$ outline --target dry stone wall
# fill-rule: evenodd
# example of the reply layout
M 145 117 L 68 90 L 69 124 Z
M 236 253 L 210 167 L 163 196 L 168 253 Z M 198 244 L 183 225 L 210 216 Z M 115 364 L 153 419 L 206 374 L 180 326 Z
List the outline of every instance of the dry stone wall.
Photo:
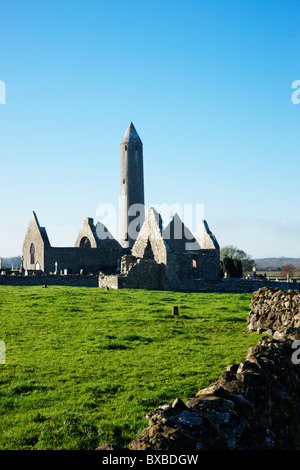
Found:
M 160 290 L 167 290 L 189 292 L 212 292 L 235 293 L 252 293 L 261 288 L 267 285 L 276 289 L 279 285 L 281 290 L 286 291 L 298 284 L 284 282 L 280 283 L 262 280 L 253 281 L 249 280 L 235 279 L 203 280 L 180 277 L 176 275 L 176 271 L 172 271 L 172 269 L 166 269 L 164 265 L 160 265 Z M 106 276 L 101 274 L 99 278 L 99 288 L 110 287 L 117 289 L 126 288 L 127 286 L 127 275 L 116 275 Z M 131 288 L 154 289 L 158 289 L 152 283 L 148 283 L 147 272 L 147 268 L 144 269 L 143 276 L 139 278 L 136 284 L 133 284 L 133 277 L 131 280 Z M 158 279 L 154 282 L 158 285 Z
M 265 287 L 255 292 L 251 300 L 250 311 L 248 318 L 248 331 L 258 331 L 260 334 L 264 332 L 278 338 L 285 333 L 288 328 L 290 332 L 294 329 L 300 328 L 300 292 L 295 290 L 290 289 L 287 291 Z
M 0 286 L 45 286 L 58 285 L 67 286 L 98 287 L 98 275 L 48 275 L 39 274 L 35 275 L 30 275 L 26 276 L 22 275 L 0 275 Z
M 234 279 L 205 280 L 191 279 L 184 280 L 177 277 L 172 281 L 171 285 L 166 285 L 166 271 L 164 266 L 148 269 L 151 263 L 150 260 L 141 260 L 142 264 L 134 271 L 130 274 L 130 281 L 127 285 L 127 275 L 107 275 L 102 273 L 89 275 L 81 274 L 56 275 L 39 273 L 31 274 L 27 276 L 18 274 L 14 275 L 0 275 L 0 285 L 40 285 L 44 284 L 55 285 L 66 285 L 94 287 L 119 289 L 129 287 L 133 288 L 152 289 L 160 289 L 189 292 L 204 292 L 251 293 L 267 285 L 274 289 L 280 287 L 280 290 L 287 291 L 299 285 L 299 283 L 273 282 L 262 280 L 255 281 Z

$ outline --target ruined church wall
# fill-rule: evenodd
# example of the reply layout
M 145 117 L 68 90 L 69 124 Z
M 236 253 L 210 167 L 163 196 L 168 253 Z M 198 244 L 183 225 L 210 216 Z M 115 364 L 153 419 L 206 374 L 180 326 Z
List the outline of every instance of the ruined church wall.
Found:
M 35 269 L 36 263 L 39 263 L 41 270 L 44 270 L 44 242 L 40 234 L 34 224 L 30 224 L 23 244 L 22 254 L 23 260 L 23 265 L 25 269 Z M 30 250 L 31 244 L 34 244 L 34 251 L 35 249 L 34 258 L 34 264 L 31 264 L 31 257 Z
M 116 269 L 118 265 L 118 261 L 121 257 L 123 252 L 122 249 L 109 249 L 105 250 L 96 248 L 79 248 L 75 247 L 71 248 L 59 248 L 51 247 L 45 249 L 45 272 L 55 272 L 55 262 L 57 262 L 57 267 L 58 273 L 66 269 L 71 273 L 80 273 L 81 269 L 86 274 L 93 272 L 98 272 L 102 269 Z
M 167 252 L 169 249 L 168 245 L 163 240 L 159 224 L 159 215 L 153 211 L 149 211 L 148 215 L 143 225 L 139 235 L 132 249 L 132 255 L 138 258 L 143 258 L 148 243 L 150 243 L 154 258 L 155 261 L 159 264 L 166 264 Z
M 204 285 L 210 281 L 220 281 L 220 263 L 219 250 L 211 249 L 206 250 L 198 250 L 197 252 L 187 253 L 179 253 L 167 252 L 167 259 L 165 288 L 175 290 L 187 290 L 199 287 Z M 199 280 L 194 283 L 193 276 Z
M 98 287 L 101 288 L 105 288 L 118 289 L 122 288 L 122 281 L 124 278 L 120 276 L 116 275 L 99 275 L 98 282 Z
M 220 278 L 220 249 L 202 249 L 197 252 L 197 268 L 199 272 L 201 278 L 208 280 L 216 280 Z
M 192 269 L 192 256 L 190 255 L 177 254 L 172 252 L 167 252 L 167 263 L 165 273 L 164 288 L 168 290 L 184 290 L 185 279 L 188 274 Z
M 159 290 L 161 287 L 161 274 L 163 267 L 154 261 L 150 260 L 139 260 L 128 272 L 125 282 L 126 288 L 133 288 L 155 290 Z
M 164 265 L 160 265 L 152 260 L 139 260 L 135 265 L 130 268 L 127 274 L 123 276 L 113 275 L 108 276 L 102 275 L 99 276 L 99 287 L 104 288 L 108 287 L 114 289 L 129 288 L 136 289 L 159 290 L 163 287 L 164 273 Z

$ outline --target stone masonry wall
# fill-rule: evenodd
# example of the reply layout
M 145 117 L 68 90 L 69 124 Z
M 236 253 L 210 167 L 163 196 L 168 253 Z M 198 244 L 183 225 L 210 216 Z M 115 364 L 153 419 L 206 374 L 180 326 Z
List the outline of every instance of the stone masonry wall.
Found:
M 214 280 L 219 279 L 220 273 L 220 251 L 217 249 L 200 249 L 197 254 L 198 258 L 197 267 L 200 273 L 200 277 L 206 280 Z
M 229 278 L 225 279 L 221 278 L 215 281 L 211 280 L 189 280 L 184 284 L 185 291 L 192 292 L 203 292 L 246 293 L 251 293 L 256 291 L 264 287 L 276 288 L 285 291 L 297 288 L 300 284 L 298 283 L 269 281 L 267 280 L 255 280 L 237 279 Z
M 77 274 L 64 276 L 65 275 L 37 274 L 28 276 L 20 275 L 0 275 L 0 285 L 41 285 L 45 284 L 52 285 L 66 285 L 81 286 L 83 285 L 103 288 L 108 287 L 118 289 L 127 287 L 126 282 L 126 276 L 97 274 L 91 275 L 81 275 Z M 250 293 L 258 290 L 266 286 L 274 289 L 278 288 L 283 291 L 296 288 L 300 283 L 274 282 L 263 280 L 252 281 L 250 280 L 226 279 L 221 279 L 218 281 L 206 281 L 190 279 L 184 283 L 178 282 L 176 288 L 169 289 L 188 292 L 199 292 Z M 152 282 L 147 284 L 147 276 L 142 280 L 139 276 L 139 288 L 156 290 Z M 164 283 L 164 266 L 160 266 L 160 278 Z M 130 283 L 131 288 L 138 288 L 133 286 L 133 276 Z
M 154 211 L 150 209 L 145 221 L 142 227 L 138 237 L 132 249 L 132 255 L 138 258 L 144 258 L 145 251 L 149 248 L 152 252 L 154 260 L 159 264 L 166 264 L 167 257 L 167 253 L 170 249 L 167 243 L 163 238 L 161 234 L 160 223 L 160 218 L 159 214 Z
M 102 269 L 117 268 L 118 262 L 122 255 L 123 251 L 122 249 L 114 248 L 110 249 L 88 248 L 83 248 L 73 247 L 69 248 L 57 247 L 47 247 L 45 250 L 45 263 L 44 272 L 55 272 L 55 264 L 57 261 L 58 272 L 63 271 L 66 269 L 73 273 L 79 273 L 82 269 L 85 275 L 92 272 L 99 273 L 99 266 Z
M 169 290 L 180 290 L 185 291 L 202 289 L 211 285 L 218 287 L 221 282 L 220 273 L 219 250 L 200 250 L 196 253 L 177 253 L 167 252 L 167 259 L 165 288 Z M 196 266 L 193 271 L 193 261 Z M 194 275 L 197 279 L 192 279 Z M 217 280 L 219 284 L 215 284 Z
M 161 290 L 161 285 L 162 273 L 164 267 L 151 260 L 138 260 L 138 262 L 128 269 L 127 275 L 110 275 L 112 276 L 99 275 L 99 287 L 102 288 L 107 288 L 106 287 L 115 289 L 128 288 L 156 290 Z
M 24 276 L 18 275 L 14 276 L 4 275 L 0 275 L 0 286 L 31 286 L 56 285 L 71 286 L 98 287 L 98 275 L 66 275 L 68 276 L 60 275 L 32 275 Z
M 100 274 L 98 280 L 98 287 L 101 288 L 107 288 L 118 289 L 122 287 L 121 283 L 123 278 L 121 276 L 113 275 L 108 275 Z
M 258 331 L 260 334 L 264 332 L 277 338 L 280 338 L 288 328 L 290 332 L 299 328 L 300 328 L 300 292 L 295 290 L 290 289 L 286 291 L 265 287 L 255 292 L 251 300 L 250 311 L 248 318 L 248 331 Z
M 136 264 L 129 270 L 127 275 L 123 282 L 125 282 L 124 286 L 127 288 L 138 288 L 152 290 L 161 290 L 161 272 L 163 269 L 163 265 L 158 264 L 153 260 L 138 260 Z

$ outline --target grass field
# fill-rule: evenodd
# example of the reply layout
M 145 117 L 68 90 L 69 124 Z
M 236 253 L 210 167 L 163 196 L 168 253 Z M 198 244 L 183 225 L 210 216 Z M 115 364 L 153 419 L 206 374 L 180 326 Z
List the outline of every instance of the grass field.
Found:
M 6 343 L 6 364 L 0 364 L 0 449 L 93 449 L 101 443 L 112 442 L 126 445 L 147 426 L 146 413 L 159 405 L 173 400 L 177 397 L 186 400 L 218 378 L 228 365 L 243 361 L 249 347 L 257 343 L 260 336 L 246 331 L 251 294 L 181 293 L 134 290 L 106 291 L 99 289 L 56 287 L 2 287 L 0 289 L 0 339 Z M 179 306 L 179 316 L 172 317 L 172 305 Z

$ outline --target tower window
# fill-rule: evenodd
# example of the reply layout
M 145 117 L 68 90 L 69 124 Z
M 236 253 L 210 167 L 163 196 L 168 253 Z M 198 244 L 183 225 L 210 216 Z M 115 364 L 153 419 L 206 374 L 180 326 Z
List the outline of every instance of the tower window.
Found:
M 135 150 L 138 150 L 138 147 L 136 145 Z
M 123 179 L 123 184 L 125 184 L 125 179 Z
M 127 146 L 125 146 L 125 151 L 127 151 Z

